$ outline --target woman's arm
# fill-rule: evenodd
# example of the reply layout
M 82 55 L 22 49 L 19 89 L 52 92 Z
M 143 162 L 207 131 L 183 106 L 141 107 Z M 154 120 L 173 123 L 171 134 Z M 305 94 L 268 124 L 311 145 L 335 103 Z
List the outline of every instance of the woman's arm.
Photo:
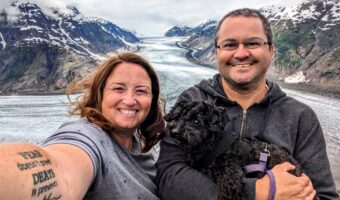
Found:
M 81 149 L 73 145 L 65 144 L 56 144 L 47 146 L 42 148 L 31 144 L 0 144 L 0 193 L 1 199 L 7 200 L 20 199 L 42 199 L 46 200 L 69 199 L 82 199 L 84 196 L 91 182 L 93 174 L 93 166 L 89 156 Z

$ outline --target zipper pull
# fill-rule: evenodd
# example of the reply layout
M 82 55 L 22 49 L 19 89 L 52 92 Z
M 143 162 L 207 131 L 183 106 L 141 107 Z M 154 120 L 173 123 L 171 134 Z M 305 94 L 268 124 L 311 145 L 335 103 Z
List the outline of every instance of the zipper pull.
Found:
M 241 127 L 240 132 L 240 138 L 242 138 L 244 131 L 245 122 L 247 113 L 247 110 L 243 110 L 242 115 Z

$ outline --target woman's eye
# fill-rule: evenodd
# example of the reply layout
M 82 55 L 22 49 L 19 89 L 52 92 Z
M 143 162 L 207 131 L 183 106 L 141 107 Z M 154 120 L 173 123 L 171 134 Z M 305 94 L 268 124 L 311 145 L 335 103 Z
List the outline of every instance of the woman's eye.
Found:
M 139 88 L 141 89 L 136 89 L 135 92 L 136 95 L 139 96 L 146 96 L 152 93 L 151 92 L 151 91 L 145 88 Z
M 116 87 L 111 89 L 114 91 L 119 92 L 124 92 L 124 88 L 120 87 Z
M 144 95 L 148 94 L 148 92 L 144 90 L 137 90 L 136 93 L 138 95 Z

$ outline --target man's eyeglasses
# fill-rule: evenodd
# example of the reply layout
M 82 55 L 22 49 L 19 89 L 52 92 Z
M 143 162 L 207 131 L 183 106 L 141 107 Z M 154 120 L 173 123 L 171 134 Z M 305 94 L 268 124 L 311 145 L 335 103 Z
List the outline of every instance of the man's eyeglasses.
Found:
M 222 42 L 218 45 L 216 45 L 216 47 L 223 50 L 232 51 L 238 49 L 239 45 L 242 44 L 244 45 L 244 48 L 249 49 L 256 49 L 261 47 L 266 44 L 271 45 L 271 43 L 267 42 L 260 38 L 250 38 L 243 41 L 244 42 L 239 42 L 235 40 L 226 40 Z

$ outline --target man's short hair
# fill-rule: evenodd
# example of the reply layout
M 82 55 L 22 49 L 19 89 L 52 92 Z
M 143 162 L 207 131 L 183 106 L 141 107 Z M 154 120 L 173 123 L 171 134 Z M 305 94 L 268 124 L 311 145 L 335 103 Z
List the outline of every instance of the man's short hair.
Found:
M 240 9 L 234 10 L 226 14 L 219 22 L 217 26 L 215 37 L 215 46 L 217 45 L 218 35 L 218 33 L 224 20 L 229 17 L 239 17 L 237 16 L 252 17 L 259 18 L 261 21 L 263 25 L 265 34 L 267 38 L 267 41 L 269 45 L 272 45 L 272 32 L 270 24 L 267 18 L 257 10 L 255 9 L 246 8 L 242 8 Z

